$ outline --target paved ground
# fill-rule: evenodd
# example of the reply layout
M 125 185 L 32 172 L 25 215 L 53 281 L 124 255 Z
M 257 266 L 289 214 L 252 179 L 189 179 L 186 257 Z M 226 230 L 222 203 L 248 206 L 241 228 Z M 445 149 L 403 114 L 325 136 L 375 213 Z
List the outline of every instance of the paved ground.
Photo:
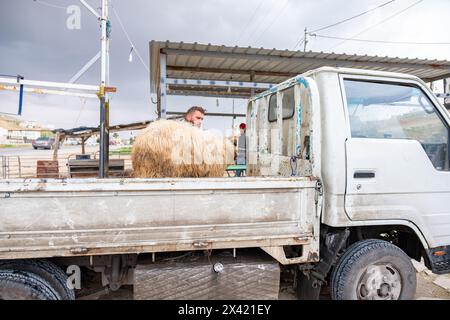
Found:
M 416 299 L 437 299 L 450 300 L 450 274 L 446 275 L 438 275 L 434 274 L 423 265 L 423 263 L 420 263 L 413 260 L 413 264 L 418 272 L 417 275 L 417 286 Z

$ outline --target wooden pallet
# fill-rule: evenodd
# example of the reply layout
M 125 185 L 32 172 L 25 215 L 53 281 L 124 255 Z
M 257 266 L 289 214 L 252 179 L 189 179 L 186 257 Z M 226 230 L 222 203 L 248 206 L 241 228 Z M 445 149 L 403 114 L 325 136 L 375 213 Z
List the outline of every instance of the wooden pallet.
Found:
M 36 173 L 37 178 L 59 178 L 59 166 L 58 161 L 38 160 L 37 163 L 37 170 L 36 168 L 37 175 Z
M 99 160 L 90 159 L 92 160 L 68 160 L 69 177 L 73 178 L 94 177 L 98 177 L 99 173 Z M 120 177 L 124 175 L 124 168 L 125 164 L 123 159 L 116 159 L 112 160 L 109 160 L 109 165 L 108 176 L 115 177 Z

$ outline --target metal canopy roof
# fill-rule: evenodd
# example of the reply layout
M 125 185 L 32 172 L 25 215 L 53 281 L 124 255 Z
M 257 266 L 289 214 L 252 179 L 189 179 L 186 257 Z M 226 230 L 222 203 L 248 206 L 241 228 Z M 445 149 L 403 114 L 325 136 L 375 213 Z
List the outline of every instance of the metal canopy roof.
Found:
M 253 93 L 263 92 L 266 88 L 261 84 L 276 84 L 309 70 L 325 66 L 355 68 L 404 73 L 415 75 L 427 82 L 434 81 L 450 77 L 450 61 L 444 61 L 421 59 L 395 58 L 363 55 L 354 55 L 318 52 L 307 52 L 257 48 L 191 43 L 150 41 L 150 57 L 151 71 L 150 80 L 152 93 L 160 94 L 161 83 L 167 84 L 167 95 L 186 95 L 232 97 L 247 98 Z M 164 61 L 162 69 L 160 61 Z M 232 82 L 237 85 L 227 85 Z M 242 81 L 248 84 L 242 86 Z M 165 60 L 160 60 L 163 55 Z M 197 81 L 186 81 L 192 79 Z

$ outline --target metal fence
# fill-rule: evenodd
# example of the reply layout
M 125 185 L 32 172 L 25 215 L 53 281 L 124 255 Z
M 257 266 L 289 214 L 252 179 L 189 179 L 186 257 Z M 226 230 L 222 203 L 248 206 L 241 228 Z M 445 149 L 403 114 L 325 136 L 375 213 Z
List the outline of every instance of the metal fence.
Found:
M 0 162 L 1 166 L 0 177 L 2 179 L 25 178 L 35 178 L 37 175 L 37 161 L 52 161 L 53 158 L 52 154 L 43 156 L 29 155 L 24 155 L 18 156 L 14 155 L 0 156 Z M 60 178 L 68 178 L 69 174 L 68 161 L 75 158 L 76 154 L 71 154 L 70 156 L 58 157 L 58 169 Z M 124 160 L 125 170 L 132 170 L 131 156 L 128 153 L 116 153 L 110 156 L 110 160 L 119 159 Z M 91 159 L 98 159 L 98 153 L 91 154 Z

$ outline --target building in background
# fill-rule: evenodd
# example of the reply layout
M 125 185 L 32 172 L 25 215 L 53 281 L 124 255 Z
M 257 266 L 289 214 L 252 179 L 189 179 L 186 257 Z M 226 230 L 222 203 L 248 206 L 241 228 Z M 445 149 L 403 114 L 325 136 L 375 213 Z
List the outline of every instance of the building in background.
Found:
M 37 122 L 33 121 L 21 121 L 13 117 L 2 115 L 0 117 L 0 144 L 25 144 L 30 143 L 40 137 L 53 135 L 50 129 L 41 127 Z

